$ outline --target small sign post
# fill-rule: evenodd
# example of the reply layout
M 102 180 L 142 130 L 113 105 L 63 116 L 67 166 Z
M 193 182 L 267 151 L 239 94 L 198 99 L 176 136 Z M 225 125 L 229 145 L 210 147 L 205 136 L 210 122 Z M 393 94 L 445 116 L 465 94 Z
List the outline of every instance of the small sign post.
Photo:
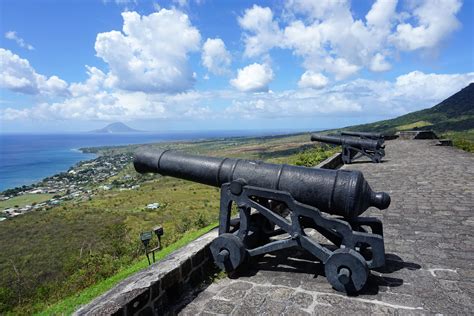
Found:
M 149 254 L 152 253 L 153 264 L 154 262 L 155 264 L 155 251 L 160 250 L 161 248 L 161 237 L 164 233 L 163 228 L 160 224 L 159 226 L 155 226 L 152 231 L 147 231 L 143 232 L 140 234 L 140 238 L 145 248 L 145 254 L 146 254 L 149 265 L 151 265 Z M 148 250 L 148 246 L 152 238 L 153 234 L 153 232 L 155 233 L 158 239 L 158 245 L 154 248 L 150 250 Z

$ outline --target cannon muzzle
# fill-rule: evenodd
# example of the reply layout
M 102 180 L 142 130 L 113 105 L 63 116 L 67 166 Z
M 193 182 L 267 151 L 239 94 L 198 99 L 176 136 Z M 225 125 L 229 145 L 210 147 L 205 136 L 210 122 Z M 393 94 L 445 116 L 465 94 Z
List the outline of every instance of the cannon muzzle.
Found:
M 324 212 L 349 218 L 355 217 L 361 214 L 371 206 L 381 209 L 387 208 L 390 203 L 390 196 L 383 192 L 373 192 L 361 173 L 357 171 L 321 169 L 286 165 L 272 164 L 256 161 L 240 159 L 197 156 L 169 150 L 143 150 L 136 153 L 134 163 L 136 171 L 142 173 L 152 172 L 218 187 L 236 180 L 242 180 L 248 185 L 268 189 L 288 192 L 297 201 L 315 207 Z

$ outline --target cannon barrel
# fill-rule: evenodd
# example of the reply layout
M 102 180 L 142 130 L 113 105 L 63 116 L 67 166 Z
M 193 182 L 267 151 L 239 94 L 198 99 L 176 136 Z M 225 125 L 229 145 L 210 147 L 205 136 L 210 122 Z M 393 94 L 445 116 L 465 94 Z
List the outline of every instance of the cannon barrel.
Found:
M 326 135 L 312 134 L 311 136 L 311 140 L 316 141 L 338 145 L 346 145 L 361 149 L 362 148 L 375 151 L 376 150 L 383 149 L 383 140 L 362 139 L 358 139 L 350 137 L 330 135 Z
M 384 135 L 381 133 L 360 132 L 349 131 L 343 131 L 339 134 L 349 136 L 355 136 L 364 137 L 372 139 L 380 139 L 384 138 Z
M 143 173 L 152 172 L 167 176 L 171 176 L 213 186 L 219 187 L 223 184 L 239 179 L 244 180 L 247 185 L 269 189 L 284 191 L 290 193 L 293 198 L 299 202 L 313 206 L 324 212 L 349 218 L 355 217 L 363 213 L 368 207 L 373 206 L 383 210 L 390 205 L 390 196 L 383 192 L 373 192 L 361 173 L 357 171 L 320 169 L 287 165 L 271 164 L 258 161 L 228 158 L 221 158 L 192 155 L 170 150 L 143 150 L 135 153 L 134 165 L 137 172 Z

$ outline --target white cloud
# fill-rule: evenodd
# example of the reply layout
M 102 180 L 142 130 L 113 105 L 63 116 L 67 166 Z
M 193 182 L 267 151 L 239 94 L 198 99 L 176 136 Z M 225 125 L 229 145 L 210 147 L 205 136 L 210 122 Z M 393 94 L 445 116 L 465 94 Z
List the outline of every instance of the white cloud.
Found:
M 397 0 L 385 0 L 381 1 L 376 1 L 373 5 L 369 11 L 366 16 L 367 25 L 374 27 L 390 27 L 391 22 L 395 15 L 396 10 Z
M 382 72 L 387 71 L 391 69 L 391 65 L 386 61 L 385 56 L 379 53 L 377 53 L 372 59 L 370 64 L 369 69 L 374 72 Z
M 460 90 L 472 82 L 474 82 L 474 74 L 473 72 L 462 74 L 426 74 L 420 71 L 414 71 L 407 74 L 397 77 L 393 96 L 396 97 L 402 96 L 407 98 L 411 98 L 415 100 L 441 100 Z
M 8 50 L 0 48 L 0 69 L 1 73 L 0 80 L 0 87 L 16 92 L 27 94 L 42 94 L 55 96 L 67 94 L 67 83 L 56 76 L 47 77 L 37 73 L 29 63 L 28 60 L 22 58 Z
M 408 12 L 403 11 L 397 12 L 397 0 L 376 0 L 363 19 L 358 19 L 353 16 L 351 9 L 351 2 L 344 0 L 293 0 L 287 2 L 281 18 L 276 17 L 270 8 L 263 8 L 255 5 L 246 11 L 243 17 L 239 17 L 238 21 L 243 31 L 246 57 L 266 56 L 273 48 L 288 49 L 295 55 L 302 58 L 302 64 L 305 70 L 332 76 L 337 80 L 346 79 L 365 68 L 375 72 L 387 71 L 391 69 L 391 59 L 402 50 L 411 50 L 435 48 L 459 26 L 456 16 L 461 6 L 459 0 L 420 0 L 415 2 Z M 414 20 L 416 26 L 411 25 Z
M 344 58 L 337 58 L 335 59 L 331 57 L 327 57 L 324 59 L 325 69 L 334 75 L 336 80 L 341 80 L 346 78 L 358 72 L 361 67 L 350 63 Z
M 232 79 L 230 82 L 234 87 L 241 91 L 248 92 L 257 92 L 268 91 L 268 85 L 273 78 L 273 72 L 271 68 L 265 64 L 261 64 L 255 63 L 245 67 L 242 69 L 238 69 L 238 73 L 236 78 Z
M 343 116 L 352 117 L 363 117 L 370 115 L 377 117 L 392 117 L 433 106 L 448 97 L 462 89 L 474 80 L 474 72 L 463 74 L 427 74 L 416 71 L 398 77 L 394 82 L 357 79 L 345 83 L 318 89 L 310 89 L 287 91 L 275 93 L 247 94 L 243 97 L 234 97 L 232 104 L 224 110 L 227 115 L 249 119 L 261 119 L 291 117 L 299 118 L 316 117 L 339 117 Z
M 279 93 L 253 94 L 238 100 L 233 100 L 231 106 L 225 109 L 225 114 L 248 119 L 269 119 L 289 117 L 300 118 L 311 116 L 325 116 L 347 114 L 354 114 L 359 112 L 363 109 L 356 101 L 348 99 L 344 94 L 334 94 L 329 91 L 325 93 L 321 93 L 315 90 L 308 90 L 306 91 L 288 91 Z
M 141 16 L 135 12 L 122 12 L 124 23 L 122 32 L 114 31 L 98 34 L 95 45 L 97 56 L 101 58 L 109 65 L 110 71 L 109 75 L 115 83 L 118 88 L 131 91 L 140 91 L 154 93 L 174 93 L 184 91 L 192 87 L 195 80 L 193 73 L 188 61 L 188 54 L 199 49 L 201 37 L 199 31 L 192 26 L 187 15 L 177 10 L 170 10 L 163 9 L 147 16 Z
M 83 95 L 87 95 L 97 93 L 103 90 L 109 89 L 113 87 L 114 82 L 114 78 L 107 76 L 104 72 L 99 69 L 95 67 L 86 66 L 86 71 L 88 75 L 88 79 L 84 82 L 76 83 L 71 83 L 69 89 L 71 95 L 75 97 Z
M 29 50 L 34 50 L 34 47 L 30 44 L 26 43 L 26 42 L 23 38 L 19 37 L 15 31 L 9 31 L 5 33 L 5 38 L 12 40 L 14 40 L 20 47 L 25 48 Z
M 247 9 L 242 17 L 238 17 L 238 22 L 242 29 L 249 33 L 244 34 L 245 50 L 244 55 L 248 57 L 254 57 L 265 53 L 273 47 L 278 45 L 281 37 L 281 32 L 277 23 L 273 19 L 273 15 L 272 11 L 269 7 L 264 8 L 257 5 L 254 5 L 251 9 Z
M 435 105 L 474 81 L 474 72 L 462 74 L 428 74 L 416 71 L 399 76 L 393 81 L 378 81 L 359 79 L 317 89 L 302 89 L 277 92 L 244 93 L 233 90 L 206 92 L 190 91 L 174 95 L 166 94 L 148 94 L 143 92 L 92 90 L 86 86 L 104 86 L 108 78 L 94 67 L 88 68 L 89 78 L 83 86 L 71 85 L 71 96 L 60 102 L 42 103 L 30 108 L 20 110 L 9 107 L 0 110 L 2 120 L 109 120 L 159 119 L 194 120 L 217 118 L 225 119 L 231 116 L 236 119 L 267 119 L 291 117 L 295 119 L 313 117 L 337 118 L 344 117 L 356 118 L 371 115 L 375 117 L 392 117 Z
M 391 40 L 402 50 L 409 51 L 426 48 L 433 48 L 439 45 L 447 36 L 460 27 L 460 23 L 456 17 L 462 5 L 460 0 L 426 0 L 419 5 L 413 12 L 413 18 L 418 22 L 415 27 L 410 23 L 402 23 L 397 26 L 396 33 L 392 35 Z
M 336 12 L 344 10 L 348 7 L 348 0 L 321 0 L 317 1 L 309 0 L 291 0 L 286 3 L 286 8 L 292 13 L 300 13 L 308 16 L 311 20 L 311 21 L 324 19 Z
M 328 78 L 322 74 L 313 72 L 314 71 L 306 71 L 301 77 L 298 83 L 298 86 L 302 88 L 310 88 L 319 89 L 325 87 L 328 83 Z
M 229 71 L 229 67 L 231 63 L 231 54 L 227 50 L 225 45 L 223 41 L 219 38 L 212 39 L 208 38 L 203 46 L 202 59 L 203 64 L 211 73 L 219 75 L 225 74 Z

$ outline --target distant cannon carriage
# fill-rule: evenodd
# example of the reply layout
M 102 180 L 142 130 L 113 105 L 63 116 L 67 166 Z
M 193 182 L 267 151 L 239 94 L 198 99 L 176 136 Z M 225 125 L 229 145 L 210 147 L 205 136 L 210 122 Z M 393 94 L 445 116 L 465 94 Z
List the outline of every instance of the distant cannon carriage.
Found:
M 361 156 L 365 156 L 371 159 L 372 162 L 379 163 L 385 155 L 384 138 L 382 134 L 376 133 L 352 132 L 341 132 L 341 135 L 329 135 L 311 134 L 311 140 L 321 142 L 342 146 L 342 159 L 345 164 L 349 164 L 354 160 Z
M 249 258 L 288 248 L 296 247 L 305 249 L 325 264 L 326 278 L 336 290 L 344 292 L 358 292 L 366 283 L 370 269 L 381 267 L 385 264 L 385 257 L 382 222 L 375 218 L 358 216 L 371 206 L 381 209 L 387 208 L 390 203 L 389 194 L 373 192 L 361 173 L 357 171 L 319 169 L 285 165 L 272 164 L 248 160 L 197 156 L 166 150 L 138 152 L 135 157 L 134 164 L 136 170 L 141 173 L 152 172 L 189 180 L 221 188 L 221 196 L 219 222 L 219 235 L 210 246 L 216 265 L 228 272 L 234 271 Z M 335 245 L 329 246 L 318 242 L 307 233 L 306 229 L 314 229 Z M 231 220 L 231 210 L 234 202 L 239 211 L 239 218 Z M 331 214 L 337 216 L 327 216 L 322 213 Z

